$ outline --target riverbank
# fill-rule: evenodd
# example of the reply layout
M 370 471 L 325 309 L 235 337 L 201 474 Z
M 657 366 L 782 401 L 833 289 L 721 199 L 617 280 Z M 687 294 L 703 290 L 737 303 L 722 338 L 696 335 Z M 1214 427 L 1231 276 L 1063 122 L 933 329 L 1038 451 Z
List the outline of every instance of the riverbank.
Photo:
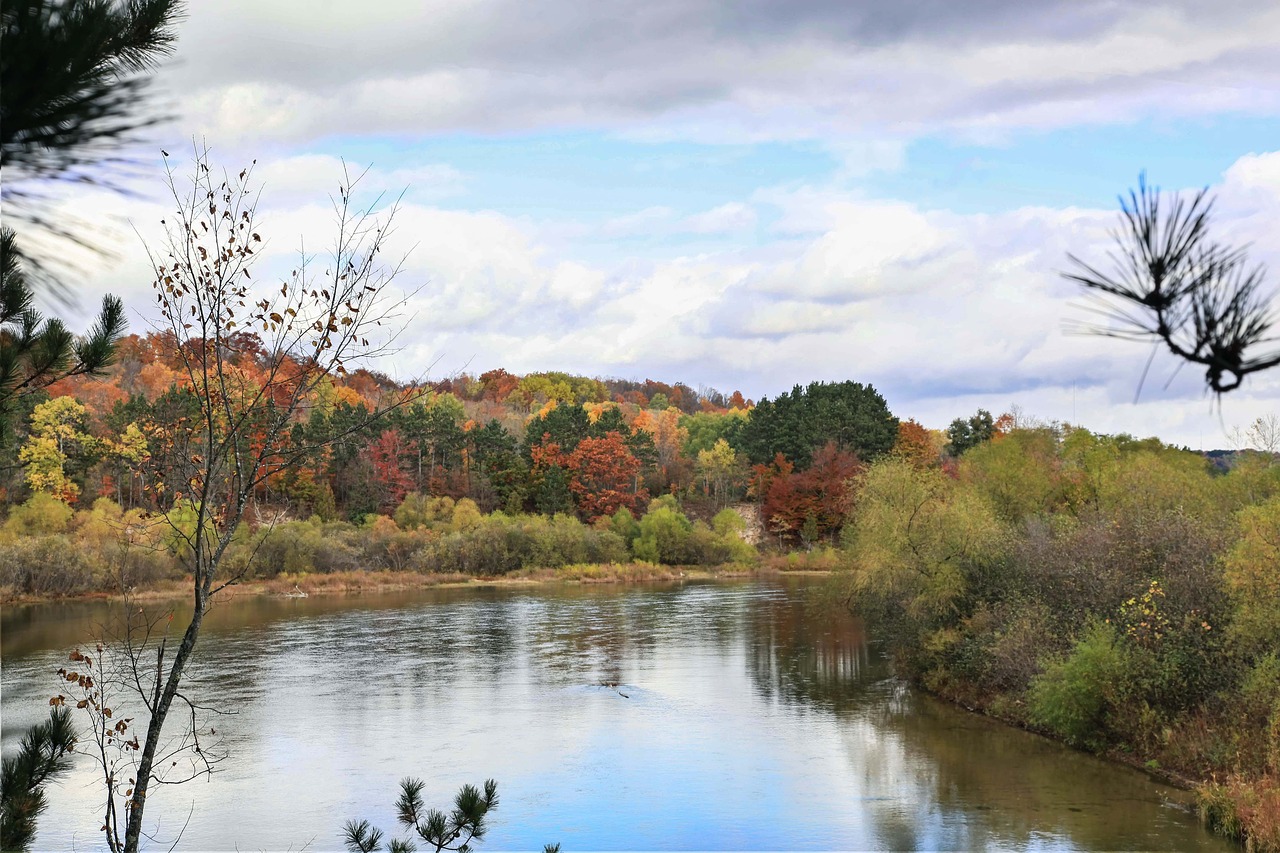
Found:
M 485 845 L 497 849 L 536 849 L 541 838 L 573 836 L 575 848 L 698 846 L 740 847 L 752 814 L 772 815 L 749 840 L 763 848 L 795 847 L 794 828 L 803 824 L 809 845 L 833 849 L 963 849 L 1045 847 L 1060 849 L 1154 849 L 1233 853 L 1164 801 L 1181 795 L 1144 777 L 901 688 L 867 641 L 861 620 L 817 618 L 808 594 L 822 579 L 599 585 L 568 583 L 530 587 L 475 587 L 311 598 L 246 597 L 213 609 L 199 648 L 201 694 L 237 713 L 215 724 L 231 756 L 207 782 L 165 790 L 152 807 L 171 837 L 186 822 L 192 796 L 199 800 L 182 844 L 195 848 L 281 849 L 316 836 L 312 846 L 337 847 L 343 820 L 367 816 L 354 791 L 386 806 L 405 774 L 433 775 L 432 801 L 445 803 L 463 781 L 495 778 L 508 791 Z M 43 607 L 39 619 L 11 620 L 6 637 L 4 721 L 17 730 L 39 721 L 64 650 L 118 606 Z M 89 843 L 100 818 L 80 784 L 54 786 L 38 849 L 72 849 Z M 436 758 L 406 755 L 405 732 L 429 734 Z M 823 797 L 794 796 L 817 776 L 823 779 Z M 718 795 L 689 801 L 690 784 L 714 787 Z
M 1195 810 L 1208 828 L 1240 845 L 1251 853 L 1275 853 L 1280 850 L 1280 783 L 1273 776 L 1247 777 L 1241 774 L 1215 771 L 1197 775 L 1161 763 L 1160 757 L 1168 758 L 1168 750 L 1135 751 L 1114 746 L 1102 750 L 1080 749 L 1086 752 L 1142 772 L 1155 781 L 1192 792 L 1195 796 Z M 952 689 L 943 689 L 915 680 L 917 686 L 939 699 L 1000 723 L 1025 730 L 1057 742 L 1082 747 L 1028 719 L 1025 707 L 1010 706 L 1006 697 L 983 698 L 961 685 L 951 685 Z M 1231 724 L 1223 721 L 1223 728 Z
M 246 580 L 228 587 L 218 594 L 223 599 L 264 596 L 289 597 L 340 595 L 446 587 L 497 586 L 511 587 L 568 584 L 622 584 L 731 579 L 785 575 L 827 574 L 826 570 L 804 565 L 789 565 L 784 562 L 772 561 L 758 564 L 726 564 L 718 566 L 668 566 L 640 562 L 572 565 L 553 568 L 530 568 L 495 577 L 450 573 L 395 572 L 386 570 L 321 573 L 282 573 L 274 578 Z M 109 600 L 159 601 L 179 598 L 190 594 L 192 580 L 187 578 L 163 581 L 127 592 L 101 590 L 61 596 L 20 594 L 0 587 L 0 606 L 80 601 Z

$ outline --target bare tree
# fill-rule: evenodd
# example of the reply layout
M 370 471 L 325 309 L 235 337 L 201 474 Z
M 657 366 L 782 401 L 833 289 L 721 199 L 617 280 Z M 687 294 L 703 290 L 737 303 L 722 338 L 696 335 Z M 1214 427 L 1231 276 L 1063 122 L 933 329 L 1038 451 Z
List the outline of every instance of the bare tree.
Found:
M 1137 189 L 1121 200 L 1121 225 L 1112 234 L 1114 241 L 1108 273 L 1069 254 L 1077 270 L 1063 274 L 1101 297 L 1099 310 L 1108 322 L 1087 330 L 1112 337 L 1160 342 L 1179 359 L 1204 367 L 1207 387 L 1217 394 L 1237 389 L 1247 375 L 1280 365 L 1280 351 L 1274 347 L 1272 298 L 1265 285 L 1265 267 L 1250 264 L 1244 249 L 1215 242 L 1208 232 L 1214 202 L 1205 188 L 1188 199 L 1176 195 L 1165 202 L 1158 188 L 1149 187 L 1142 175 Z
M 149 663 L 157 646 L 167 644 L 173 619 L 172 614 L 149 614 L 142 608 L 133 606 L 126 596 L 124 626 L 119 632 L 104 636 L 87 653 L 75 648 L 57 673 L 67 693 L 60 693 L 49 700 L 55 711 L 76 707 L 89 724 L 76 751 L 89 757 L 101 772 L 103 798 L 102 827 L 109 851 L 120 853 L 126 846 L 122 831 L 137 780 L 142 748 L 138 733 L 142 726 L 129 702 L 140 700 L 149 713 L 153 713 L 154 686 L 161 672 Z M 154 754 L 150 784 L 180 784 L 209 773 L 228 756 L 217 746 L 218 731 L 207 719 L 222 712 L 195 701 L 181 689 L 175 696 L 184 706 L 184 725 L 164 736 Z
M 164 782 L 165 728 L 177 700 L 191 712 L 190 732 L 196 732 L 196 706 L 182 694 L 183 676 L 195 650 L 205 615 L 217 593 L 240 578 L 222 570 L 223 558 L 257 488 L 267 478 L 340 436 L 301 436 L 293 427 L 305 416 L 317 389 L 331 376 L 344 374 L 353 360 L 386 354 L 396 335 L 388 323 L 405 300 L 388 291 L 402 264 L 382 262 L 396 209 L 395 203 L 379 214 L 380 199 L 363 209 L 352 201 L 358 178 L 347 177 L 333 199 L 337 234 L 330 253 L 321 262 L 305 254 L 285 281 L 259 287 L 251 270 L 264 244 L 257 225 L 257 193 L 250 189 L 251 167 L 234 174 L 217 174 L 210 165 L 207 151 L 196 150 L 191 178 L 181 181 L 165 160 L 176 215 L 163 221 L 167 237 L 162 247 L 148 249 L 162 330 L 169 333 L 184 381 L 200 401 L 200 412 L 193 422 L 149 440 L 168 445 L 169 459 L 178 459 L 151 488 L 157 499 L 179 511 L 166 514 L 181 547 L 179 556 L 193 579 L 191 619 L 174 648 L 166 632 L 146 631 L 140 638 L 128 634 L 131 681 L 149 713 L 145 736 L 136 749 L 136 764 L 123 806 L 123 838 L 118 845 L 107 835 L 112 851 L 136 852 L 142 832 L 144 811 L 153 784 Z M 248 331 L 260 336 L 262 353 L 250 367 L 233 359 L 238 337 Z M 179 746 L 196 754 L 203 752 L 191 734 L 179 738 Z
M 1227 433 L 1228 439 L 1237 451 L 1257 451 L 1266 461 L 1267 467 L 1273 467 L 1280 459 L 1280 415 L 1273 413 L 1257 418 L 1247 427 L 1236 426 Z

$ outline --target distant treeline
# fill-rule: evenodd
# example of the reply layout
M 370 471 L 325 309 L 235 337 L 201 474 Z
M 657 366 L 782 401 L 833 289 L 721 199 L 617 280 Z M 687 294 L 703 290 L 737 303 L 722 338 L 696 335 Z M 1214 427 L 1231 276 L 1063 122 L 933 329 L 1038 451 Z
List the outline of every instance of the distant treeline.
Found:
M 568 513 L 588 523 L 624 508 L 641 515 L 653 496 L 674 494 L 704 517 L 750 494 L 763 499 L 768 481 L 829 464 L 826 479 L 843 477 L 848 467 L 887 452 L 898 438 L 898 423 L 874 389 L 856 383 L 816 384 L 758 403 L 679 383 L 637 382 L 546 373 L 518 376 L 496 369 L 476 377 L 460 376 L 427 388 L 406 388 L 365 370 L 326 383 L 311 395 L 282 446 L 273 447 L 273 459 L 283 460 L 263 478 L 252 496 L 257 505 L 295 517 L 359 523 L 370 514 L 390 515 L 410 493 L 470 500 L 485 514 L 502 509 L 507 515 Z M 124 510 L 168 513 L 184 498 L 182 473 L 201 457 L 200 437 L 190 429 L 200 418 L 200 397 L 188 385 L 171 339 L 154 334 L 122 341 L 115 364 L 101 380 L 77 377 L 54 384 L 46 394 L 27 395 L 0 450 L 8 459 L 0 484 L 6 504 L 20 503 L 33 493 L 48 494 L 75 508 L 107 496 Z M 260 385 L 269 359 L 255 335 L 241 333 L 222 344 L 226 362 L 247 395 Z M 784 501 L 779 487 L 769 531 L 794 540 L 812 515 L 827 536 L 835 528 L 821 517 L 830 513 L 799 495 Z M 833 452 L 815 457 L 815 452 L 830 443 Z

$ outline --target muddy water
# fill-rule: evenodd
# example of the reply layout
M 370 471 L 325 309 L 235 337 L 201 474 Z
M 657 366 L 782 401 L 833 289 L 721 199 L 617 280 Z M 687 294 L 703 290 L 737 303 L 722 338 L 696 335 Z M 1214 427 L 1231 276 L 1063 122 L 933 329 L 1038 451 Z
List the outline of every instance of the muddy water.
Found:
M 495 777 L 502 797 L 481 850 L 534 849 L 556 840 L 566 849 L 847 849 L 1228 850 L 1179 805 L 1186 797 L 1143 776 L 931 700 L 897 682 L 856 620 L 818 618 L 806 608 L 805 583 L 697 584 L 642 588 L 450 589 L 335 598 L 234 600 L 218 607 L 207 621 L 192 679 L 193 695 L 232 713 L 213 722 L 226 759 L 212 776 L 158 790 L 147 808 L 147 828 L 158 850 L 180 838 L 179 850 L 338 849 L 344 820 L 363 817 L 393 834 L 397 782 L 406 774 L 424 778 L 427 803 L 445 807 L 460 784 Z M 118 606 L 95 603 L 6 609 L 3 615 L 3 748 L 10 755 L 23 729 L 40 718 L 58 685 L 52 674 L 71 648 L 113 624 Z M 37 844 L 40 849 L 98 848 L 101 798 L 90 762 L 52 789 Z

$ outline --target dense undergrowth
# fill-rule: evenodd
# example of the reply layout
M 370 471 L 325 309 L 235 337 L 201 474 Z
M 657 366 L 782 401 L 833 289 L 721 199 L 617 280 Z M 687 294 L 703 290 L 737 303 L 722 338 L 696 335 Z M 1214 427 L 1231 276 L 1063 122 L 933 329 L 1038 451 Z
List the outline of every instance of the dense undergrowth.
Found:
M 639 519 L 624 508 L 590 525 L 571 515 L 482 514 L 471 500 L 409 494 L 392 516 L 370 515 L 361 522 L 283 519 L 242 526 L 219 570 L 226 579 L 267 580 L 283 575 L 329 575 L 377 571 L 488 577 L 533 570 L 569 567 L 614 566 L 633 562 L 667 566 L 714 566 L 755 560 L 756 550 L 740 537 L 744 521 L 732 510 L 722 510 L 709 523 L 688 518 L 672 495 L 654 499 Z M 53 597 L 144 588 L 182 576 L 181 553 L 186 522 L 181 504 L 164 517 L 123 510 L 108 498 L 99 498 L 90 509 L 77 511 L 53 497 L 38 493 L 12 509 L 0 532 L 0 590 L 26 597 Z
M 899 457 L 880 460 L 861 475 L 843 539 L 850 570 L 839 573 L 834 592 L 876 624 L 904 674 L 944 697 L 1061 738 L 1077 747 L 1131 760 L 1176 777 L 1198 781 L 1203 813 L 1213 827 L 1258 849 L 1280 851 L 1280 465 L 1268 455 L 1245 456 L 1230 473 L 1215 472 L 1202 456 L 1148 442 L 1096 436 L 1082 430 L 1013 430 L 965 453 L 952 470 Z

